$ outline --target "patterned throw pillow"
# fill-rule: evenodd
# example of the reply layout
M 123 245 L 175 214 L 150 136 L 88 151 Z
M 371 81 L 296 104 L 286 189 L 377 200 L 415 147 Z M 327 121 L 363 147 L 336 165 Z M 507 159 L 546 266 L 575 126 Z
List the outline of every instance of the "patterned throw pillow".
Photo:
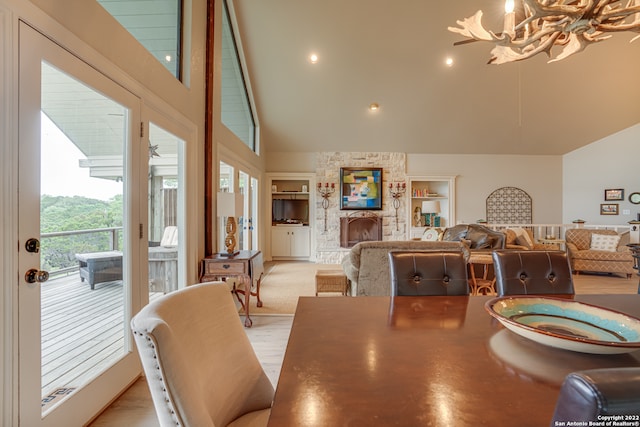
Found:
M 528 236 L 528 235 L 525 231 L 524 233 L 517 236 L 515 241 L 517 245 L 526 247 L 526 248 L 530 250 L 533 248 L 533 244 Z
M 607 251 L 614 252 L 617 250 L 618 244 L 620 240 L 620 235 L 606 235 L 593 233 L 591 237 L 591 242 L 590 249 L 595 250 Z
M 521 228 L 512 228 L 512 229 L 516 236 L 515 243 L 518 245 L 526 247 L 528 249 L 532 249 L 533 247 L 533 242 L 530 237 L 528 233 L 525 229 Z

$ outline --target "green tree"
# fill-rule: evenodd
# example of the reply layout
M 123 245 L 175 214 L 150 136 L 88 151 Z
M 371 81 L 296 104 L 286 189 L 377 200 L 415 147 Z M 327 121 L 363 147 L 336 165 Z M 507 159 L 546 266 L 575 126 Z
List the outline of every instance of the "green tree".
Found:
M 123 221 L 123 200 L 122 195 L 118 195 L 106 201 L 78 196 L 71 197 L 43 195 L 41 199 L 41 233 L 84 230 L 114 227 L 122 227 Z M 89 252 L 106 251 L 111 249 L 111 234 L 106 232 L 97 232 L 95 233 L 54 237 L 42 239 L 41 246 L 41 263 L 43 269 L 54 271 L 76 265 L 75 254 Z M 122 246 L 122 234 L 121 231 L 118 235 L 118 245 Z

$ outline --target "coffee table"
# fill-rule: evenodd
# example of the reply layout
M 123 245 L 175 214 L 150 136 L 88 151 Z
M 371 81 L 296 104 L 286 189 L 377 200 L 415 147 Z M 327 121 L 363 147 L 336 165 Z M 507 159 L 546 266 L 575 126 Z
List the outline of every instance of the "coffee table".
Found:
M 95 284 L 98 283 L 122 280 L 122 262 L 123 254 L 119 251 L 107 251 L 103 252 L 98 252 L 74 254 L 79 263 L 80 276 L 82 282 L 87 281 L 91 289 L 95 289 Z

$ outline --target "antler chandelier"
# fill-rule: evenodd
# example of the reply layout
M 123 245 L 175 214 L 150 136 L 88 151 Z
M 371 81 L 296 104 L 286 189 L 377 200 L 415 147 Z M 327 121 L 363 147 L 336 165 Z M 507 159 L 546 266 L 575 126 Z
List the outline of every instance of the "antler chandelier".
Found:
M 514 0 L 506 0 L 505 7 L 504 27 L 502 32 L 497 34 L 484 28 L 481 22 L 483 13 L 480 9 L 476 14 L 456 23 L 461 27 L 448 27 L 448 30 L 472 39 L 454 43 L 457 45 L 477 41 L 487 41 L 495 43 L 489 64 L 500 64 L 527 59 L 544 52 L 551 58 L 548 62 L 558 61 L 583 50 L 590 44 L 602 41 L 611 37 L 611 33 L 627 31 L 640 33 L 640 0 L 628 0 L 624 2 L 620 0 L 522 0 L 516 13 Z M 554 56 L 551 49 L 555 47 L 557 52 Z M 639 38 L 638 34 L 631 42 Z M 516 17 L 520 21 L 516 25 Z

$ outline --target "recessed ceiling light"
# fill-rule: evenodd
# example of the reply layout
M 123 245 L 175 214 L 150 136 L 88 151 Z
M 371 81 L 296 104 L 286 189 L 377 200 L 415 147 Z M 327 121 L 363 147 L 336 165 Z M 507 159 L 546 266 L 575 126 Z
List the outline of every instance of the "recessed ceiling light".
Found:
M 319 58 L 318 58 L 317 54 L 314 53 L 309 56 L 309 59 L 312 64 L 316 64 L 317 63 Z
M 454 62 L 452 57 L 447 57 L 445 61 L 445 64 L 450 67 L 452 66 Z
M 172 58 L 171 55 L 166 55 L 165 58 L 166 62 L 171 62 Z
M 378 103 L 372 102 L 369 106 L 370 111 L 375 111 L 379 110 L 380 107 Z

